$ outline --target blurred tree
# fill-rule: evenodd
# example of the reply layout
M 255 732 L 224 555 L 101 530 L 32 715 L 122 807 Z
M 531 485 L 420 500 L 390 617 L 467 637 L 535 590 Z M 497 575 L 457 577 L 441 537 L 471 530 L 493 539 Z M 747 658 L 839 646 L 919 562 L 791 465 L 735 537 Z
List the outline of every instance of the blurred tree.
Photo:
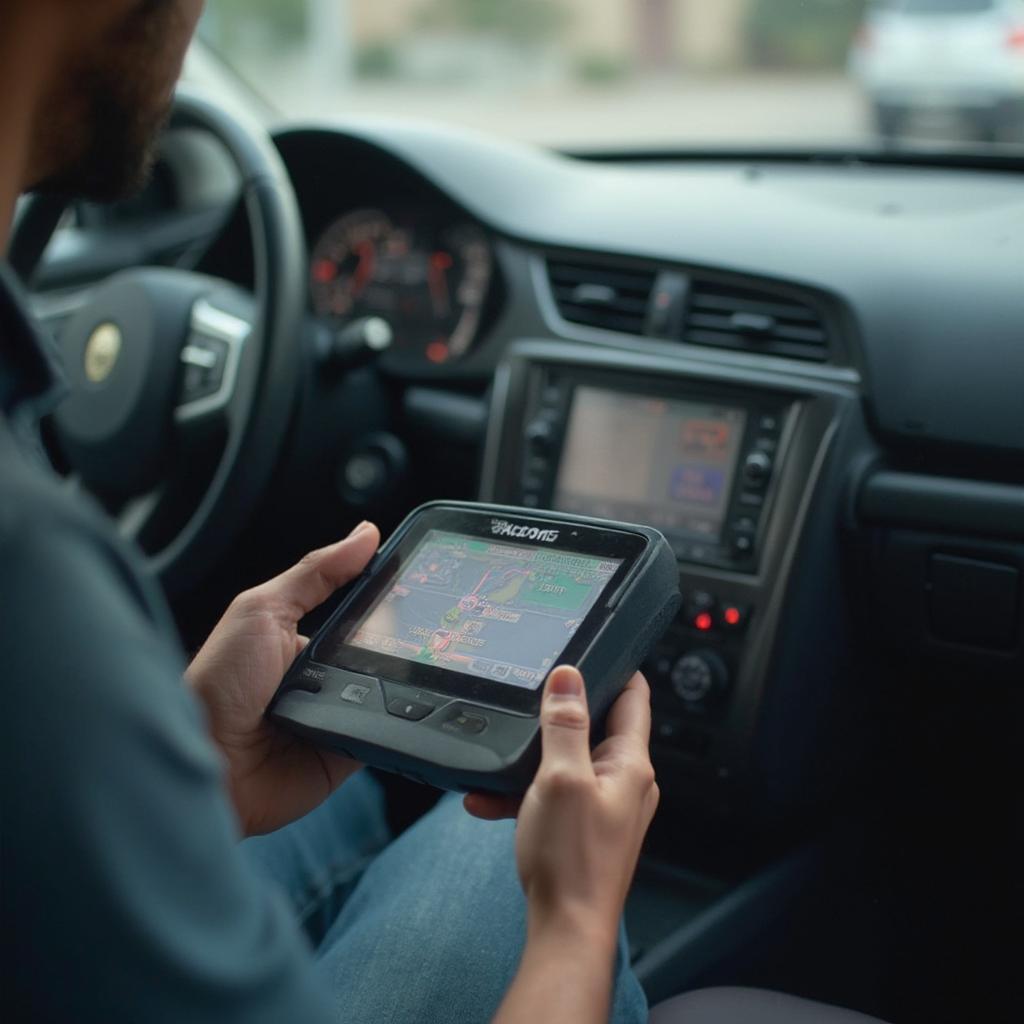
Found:
M 457 28 L 474 32 L 501 35 L 522 43 L 539 43 L 559 32 L 567 24 L 568 14 L 561 0 L 502 0 L 428 0 L 422 11 L 422 22 L 425 26 Z
M 851 43 L 864 14 L 867 0 L 753 0 L 745 26 L 747 46 L 752 64 L 762 67 L 805 69 L 839 68 L 844 65 Z

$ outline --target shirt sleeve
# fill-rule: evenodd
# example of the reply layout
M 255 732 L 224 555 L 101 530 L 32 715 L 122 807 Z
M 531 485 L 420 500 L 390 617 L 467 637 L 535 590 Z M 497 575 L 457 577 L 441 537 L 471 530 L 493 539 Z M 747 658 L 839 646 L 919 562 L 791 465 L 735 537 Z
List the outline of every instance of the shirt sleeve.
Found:
M 29 529 L 14 539 L 0 540 L 0 671 L 3 699 L 0 718 L 2 816 L 0 827 L 4 1002 L 21 1010 L 16 1019 L 123 1022 L 318 1022 L 333 1019 L 303 940 L 282 898 L 259 880 L 240 855 L 236 823 L 225 797 L 220 759 L 207 737 L 200 710 L 182 681 L 180 657 L 172 643 L 158 633 L 135 600 L 113 555 L 70 529 Z

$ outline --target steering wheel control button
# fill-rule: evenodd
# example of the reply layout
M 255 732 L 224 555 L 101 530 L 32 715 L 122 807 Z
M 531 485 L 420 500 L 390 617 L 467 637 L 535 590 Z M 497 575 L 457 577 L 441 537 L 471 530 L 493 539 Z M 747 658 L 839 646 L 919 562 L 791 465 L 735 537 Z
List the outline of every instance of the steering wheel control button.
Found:
M 183 349 L 181 359 L 184 369 L 180 397 L 181 403 L 186 404 L 217 394 L 221 390 L 229 354 L 229 347 L 226 342 L 216 339 L 193 336 Z
M 722 696 L 729 686 L 729 673 L 726 664 L 716 652 L 709 650 L 691 652 L 679 659 L 672 670 L 670 678 L 674 692 L 688 707 L 694 708 L 711 703 Z
M 442 725 L 442 729 L 449 732 L 466 736 L 474 736 L 482 734 L 488 726 L 488 720 L 484 715 L 472 713 L 458 708 Z
M 180 356 L 184 368 L 176 417 L 179 422 L 198 419 L 220 411 L 228 405 L 234 388 L 241 358 L 242 348 L 251 331 L 250 324 L 241 318 L 218 308 L 205 299 L 200 299 L 193 308 L 190 334 Z
M 393 716 L 414 722 L 422 721 L 435 710 L 435 705 L 399 697 L 389 700 L 386 706 L 388 713 Z

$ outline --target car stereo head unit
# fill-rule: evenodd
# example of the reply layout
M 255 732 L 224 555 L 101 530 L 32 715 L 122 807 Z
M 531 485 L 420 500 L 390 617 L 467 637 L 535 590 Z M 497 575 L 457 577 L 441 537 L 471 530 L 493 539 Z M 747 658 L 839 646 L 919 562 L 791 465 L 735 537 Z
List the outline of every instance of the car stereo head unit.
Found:
M 584 675 L 593 718 L 598 722 L 675 615 L 680 603 L 676 558 L 664 537 L 655 529 L 561 514 L 495 506 L 439 502 L 419 508 L 402 524 L 286 676 L 269 713 L 274 720 L 323 746 L 448 789 L 524 792 L 533 777 L 539 758 L 539 711 L 542 686 L 551 669 L 560 664 L 576 664 Z
M 745 571 L 755 571 L 765 509 L 772 490 L 788 403 L 762 395 L 732 396 L 691 386 L 666 393 L 658 381 L 630 380 L 628 384 L 601 375 L 549 373 L 540 379 L 527 412 L 521 483 L 515 498 L 524 504 L 550 507 L 573 513 L 648 523 L 663 531 L 681 560 Z

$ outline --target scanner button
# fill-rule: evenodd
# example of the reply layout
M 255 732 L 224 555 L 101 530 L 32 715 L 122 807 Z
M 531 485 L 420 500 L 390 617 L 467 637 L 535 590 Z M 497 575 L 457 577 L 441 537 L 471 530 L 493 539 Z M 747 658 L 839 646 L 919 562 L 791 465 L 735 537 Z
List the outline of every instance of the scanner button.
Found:
M 303 691 L 312 694 L 319 694 L 322 690 L 326 675 L 326 671 L 308 665 L 298 676 L 291 679 L 287 685 L 287 691 Z
M 387 707 L 388 714 L 414 722 L 422 721 L 436 708 L 432 705 L 402 698 L 396 698 L 388 702 Z
M 488 721 L 484 716 L 463 711 L 457 711 L 443 723 L 442 728 L 447 731 L 464 735 L 479 735 L 487 729 Z
M 354 683 L 351 683 L 345 687 L 340 696 L 341 700 L 354 704 L 363 705 L 372 691 L 370 687 Z

